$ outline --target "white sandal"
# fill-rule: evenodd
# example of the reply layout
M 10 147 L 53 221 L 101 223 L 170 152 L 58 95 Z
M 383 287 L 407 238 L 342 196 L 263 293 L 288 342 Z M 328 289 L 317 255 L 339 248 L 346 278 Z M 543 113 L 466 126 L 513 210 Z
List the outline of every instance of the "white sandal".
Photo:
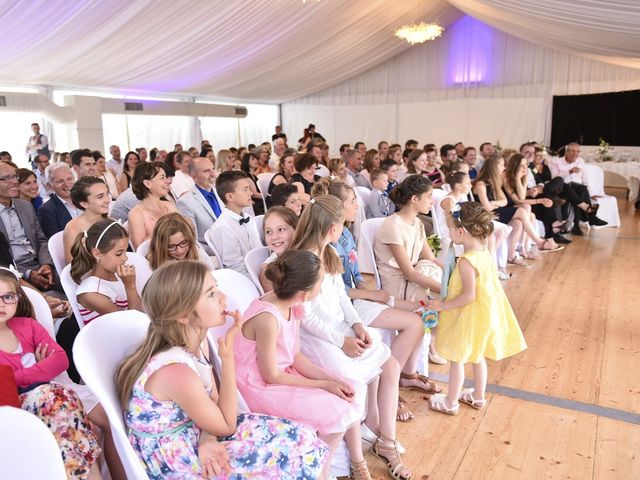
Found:
M 486 405 L 486 399 L 480 400 L 476 400 L 473 396 L 474 389 L 464 389 L 459 397 L 459 401 L 468 405 L 475 409 L 479 410 L 483 409 Z
M 429 355 L 428 355 L 430 363 L 441 365 L 445 365 L 449 362 L 446 359 L 439 355 L 440 354 L 436 351 L 429 351 Z
M 450 415 L 456 415 L 458 412 L 460 407 L 459 403 L 451 407 L 447 407 L 446 402 L 446 396 L 443 394 L 435 394 L 431 396 L 429 402 L 429 406 L 432 410 L 436 411 Z

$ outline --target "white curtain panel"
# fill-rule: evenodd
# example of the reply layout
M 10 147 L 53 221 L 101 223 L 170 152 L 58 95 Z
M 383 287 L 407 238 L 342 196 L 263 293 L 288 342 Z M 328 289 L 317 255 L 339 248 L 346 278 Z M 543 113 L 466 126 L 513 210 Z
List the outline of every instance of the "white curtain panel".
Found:
M 629 67 L 640 68 L 640 1 L 632 0 L 599 1 L 587 0 L 450 0 L 448 2 L 466 13 L 486 23 L 518 37 L 546 46 L 573 52 L 598 60 Z

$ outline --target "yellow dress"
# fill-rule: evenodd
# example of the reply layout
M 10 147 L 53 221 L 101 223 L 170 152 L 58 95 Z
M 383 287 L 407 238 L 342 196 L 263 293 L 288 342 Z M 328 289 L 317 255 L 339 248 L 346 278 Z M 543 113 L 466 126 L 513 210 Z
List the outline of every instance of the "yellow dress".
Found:
M 516 317 L 500 284 L 494 259 L 487 250 L 465 252 L 462 256 L 476 269 L 476 298 L 472 303 L 460 308 L 441 312 L 437 328 L 436 347 L 439 354 L 450 361 L 465 363 L 478 363 L 483 357 L 498 360 L 520 353 L 527 347 Z M 457 266 L 451 276 L 446 300 L 452 300 L 462 293 L 462 284 L 459 269 Z

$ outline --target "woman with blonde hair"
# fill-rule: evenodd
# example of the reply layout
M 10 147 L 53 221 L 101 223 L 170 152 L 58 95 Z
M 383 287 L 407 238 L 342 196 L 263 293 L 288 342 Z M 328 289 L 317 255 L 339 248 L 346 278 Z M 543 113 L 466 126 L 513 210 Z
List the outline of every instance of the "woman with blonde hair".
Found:
M 183 216 L 179 213 L 175 212 L 166 215 L 160 218 L 155 226 L 150 240 L 149 251 L 146 258 L 150 263 L 151 268 L 155 270 L 165 263 L 172 260 L 198 260 L 205 264 L 211 271 L 215 268 L 209 256 L 199 248 L 195 237 L 195 233 L 192 224 Z

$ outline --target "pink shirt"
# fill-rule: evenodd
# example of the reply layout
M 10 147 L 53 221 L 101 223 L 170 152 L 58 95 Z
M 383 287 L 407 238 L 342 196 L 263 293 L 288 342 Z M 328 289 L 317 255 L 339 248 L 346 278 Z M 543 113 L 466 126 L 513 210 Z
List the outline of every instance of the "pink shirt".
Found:
M 32 384 L 51 381 L 59 374 L 68 368 L 69 364 L 65 351 L 50 336 L 46 330 L 35 319 L 24 317 L 14 317 L 8 321 L 7 325 L 17 338 L 19 342 L 18 352 L 8 352 L 0 350 L 0 364 L 8 365 L 13 368 L 17 387 L 25 387 Z M 34 351 L 39 343 L 48 345 L 49 356 L 39 362 L 35 363 Z

